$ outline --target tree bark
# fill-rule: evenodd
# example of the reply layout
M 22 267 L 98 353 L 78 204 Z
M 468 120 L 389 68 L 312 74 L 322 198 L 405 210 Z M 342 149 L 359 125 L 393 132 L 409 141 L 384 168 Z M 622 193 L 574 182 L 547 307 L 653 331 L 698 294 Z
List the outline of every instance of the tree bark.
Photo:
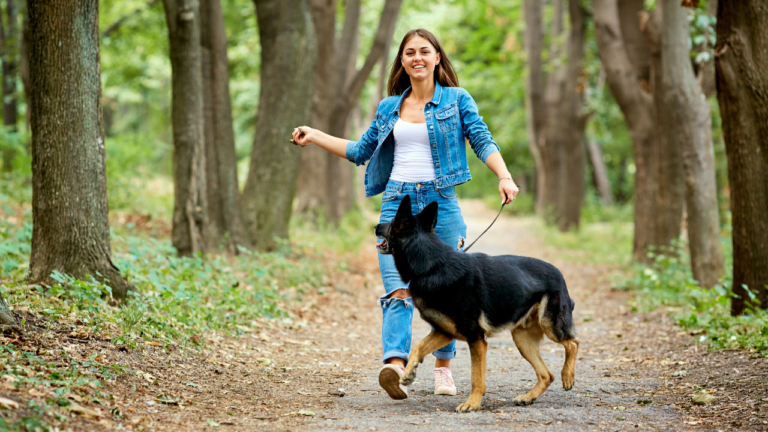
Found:
M 544 215 L 545 209 L 542 194 L 542 183 L 546 184 L 547 171 L 544 166 L 544 158 L 540 149 L 546 119 L 545 88 L 546 77 L 541 56 L 543 51 L 544 33 L 542 22 L 543 9 L 544 3 L 537 0 L 524 0 L 523 11 L 525 23 L 524 38 L 524 44 L 527 55 L 528 74 L 526 80 L 526 103 L 527 129 L 529 140 L 529 145 L 536 164 L 536 200 L 535 209 L 537 214 Z
M 352 109 L 357 103 L 364 85 L 374 66 L 385 53 L 387 43 L 392 39 L 402 0 L 386 0 L 373 44 L 361 69 L 349 74 L 349 65 L 354 63 L 356 56 L 351 56 L 358 32 L 360 11 L 360 0 L 349 0 L 346 5 L 345 20 L 340 39 L 335 37 L 336 8 L 338 3 L 334 0 L 312 0 L 312 19 L 316 29 L 318 48 L 318 62 L 314 80 L 315 88 L 309 125 L 341 138 L 347 134 L 347 126 Z M 331 223 L 337 223 L 354 204 L 353 177 L 353 168 L 348 162 L 311 145 L 304 151 L 298 188 L 298 211 L 306 213 L 324 212 Z
M 529 68 L 527 102 L 530 143 L 537 165 L 537 188 L 536 211 L 564 231 L 578 227 L 581 206 L 585 189 L 584 171 L 586 162 L 583 144 L 586 116 L 582 113 L 583 101 L 582 65 L 584 50 L 584 15 L 577 2 L 568 1 L 570 28 L 564 47 L 561 40 L 565 0 L 556 0 L 554 4 L 552 39 L 549 55 L 553 68 L 545 80 L 541 60 L 543 37 L 541 26 L 542 5 L 539 1 L 529 0 L 524 3 L 524 12 L 526 21 L 525 42 L 528 53 Z M 546 89 L 543 84 L 546 79 Z
M 18 76 L 18 61 L 21 44 L 21 40 L 17 25 L 18 11 L 15 0 L 6 0 L 7 26 L 4 26 L 0 16 L 0 41 L 2 56 L 2 86 L 3 108 L 3 124 L 11 131 L 15 132 L 17 128 L 18 116 L 16 84 Z M 10 146 L 3 152 L 2 159 L 3 172 L 12 170 L 12 164 L 16 151 Z
M 13 313 L 8 306 L 1 292 L 0 295 L 0 334 L 8 330 L 16 331 L 19 334 L 23 334 L 23 330 L 19 325 Z
M 296 189 L 296 181 L 303 150 L 287 143 L 294 128 L 307 123 L 310 115 L 310 104 L 306 103 L 308 95 L 312 94 L 317 48 L 324 50 L 316 44 L 316 36 L 310 12 L 309 0 L 255 0 L 261 46 L 261 90 L 256 121 L 256 129 L 249 173 L 243 196 L 246 226 L 254 247 L 263 250 L 274 249 L 276 237 L 287 238 L 289 221 Z
M 204 134 L 208 220 L 208 246 L 212 248 L 222 248 L 231 253 L 237 253 L 238 247 L 251 248 L 251 243 L 244 226 L 238 185 L 237 164 L 229 83 L 226 34 L 220 0 L 202 0 L 200 7 L 201 25 L 201 55 L 203 91 Z
M 584 90 L 586 86 L 586 77 L 582 76 L 586 25 L 585 13 L 581 8 L 578 0 L 568 0 L 570 27 L 567 48 L 567 59 L 565 68 L 564 96 L 561 106 L 564 110 L 562 118 L 564 125 L 562 129 L 561 155 L 557 208 L 559 230 L 566 231 L 579 228 L 580 212 L 583 202 L 586 189 L 585 176 L 586 157 L 584 146 L 585 130 L 587 118 L 583 111 L 584 107 Z
M 680 145 L 677 141 L 668 139 L 669 132 L 677 126 L 672 123 L 671 107 L 665 103 L 665 92 L 662 59 L 662 41 L 663 15 L 661 7 L 657 6 L 653 11 L 644 13 L 642 30 L 647 39 L 651 54 L 650 65 L 650 83 L 655 109 L 656 123 L 658 131 L 651 154 L 655 159 L 656 174 L 654 174 L 657 179 L 655 225 L 651 245 L 658 247 L 667 248 L 680 236 L 685 194 L 685 187 L 682 164 L 682 150 Z
M 644 83 L 636 68 L 630 60 L 623 38 L 624 28 L 620 26 L 617 4 L 617 0 L 594 0 L 593 9 L 596 37 L 602 64 L 606 72 L 606 78 L 612 93 L 622 111 L 628 126 L 633 145 L 633 153 L 636 170 L 635 175 L 635 191 L 633 261 L 648 263 L 647 250 L 654 242 L 655 225 L 657 212 L 656 195 L 659 185 L 657 176 L 658 168 L 657 158 L 654 153 L 656 141 L 656 117 L 652 94 L 648 90 L 648 84 Z M 637 9 L 636 14 L 642 11 L 643 2 L 632 2 Z
M 754 307 L 742 286 L 747 286 L 757 297 L 762 308 L 768 307 L 768 220 L 765 213 L 768 208 L 768 91 L 768 36 L 768 5 L 762 0 L 719 0 L 716 29 L 717 39 L 715 63 L 716 69 L 716 83 L 726 149 L 731 200 L 733 244 L 733 292 L 739 297 L 732 300 L 732 311 L 734 315 L 743 313 L 747 307 Z
M 595 140 L 589 140 L 588 145 L 590 159 L 593 169 L 594 182 L 604 204 L 609 206 L 613 204 L 613 198 L 609 179 L 607 173 L 600 146 Z
M 206 181 L 205 152 L 203 130 L 202 70 L 200 48 L 200 22 L 198 0 L 164 0 L 165 11 L 170 43 L 170 55 L 172 70 L 172 117 L 174 148 L 173 163 L 174 185 L 174 211 L 172 225 L 172 241 L 180 256 L 189 256 L 206 251 L 208 237 Z
M 685 179 L 685 200 L 688 218 L 687 227 L 693 276 L 704 288 L 716 285 L 723 273 L 723 256 L 720 244 L 720 223 L 719 219 L 714 154 L 709 107 L 696 78 L 690 61 L 688 12 L 677 1 L 666 0 L 662 2 L 664 22 L 662 42 L 663 92 L 663 101 L 669 119 L 665 129 L 668 143 L 673 143 L 681 148 Z
M 94 0 L 64 1 L 29 2 L 30 48 L 29 53 L 32 145 L 33 229 L 30 263 L 30 279 L 36 283 L 50 283 L 50 274 L 55 270 L 81 278 L 89 274 L 111 286 L 113 298 L 124 299 L 128 290 L 135 289 L 122 278 L 111 260 L 106 181 L 105 152 L 100 103 L 101 95 L 98 23 L 98 2 Z

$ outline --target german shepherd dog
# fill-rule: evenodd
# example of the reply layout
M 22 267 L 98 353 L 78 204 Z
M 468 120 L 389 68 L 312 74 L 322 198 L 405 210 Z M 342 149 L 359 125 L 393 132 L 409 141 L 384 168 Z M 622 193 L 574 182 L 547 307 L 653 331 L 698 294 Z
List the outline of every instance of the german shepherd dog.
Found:
M 377 249 L 379 253 L 392 255 L 402 280 L 408 284 L 414 303 L 423 319 L 434 328 L 411 352 L 401 383 L 406 386 L 413 384 L 417 368 L 426 355 L 448 344 L 453 339 L 467 341 L 471 357 L 471 392 L 467 401 L 456 408 L 458 412 L 479 410 L 486 387 L 485 383 L 487 338 L 503 330 L 509 330 L 521 355 L 532 365 L 537 376 L 537 383 L 531 390 L 513 400 L 516 405 L 531 405 L 551 384 L 555 378 L 541 358 L 539 347 L 544 335 L 565 347 L 565 362 L 561 374 L 564 390 L 573 388 L 575 362 L 579 344 L 572 319 L 572 313 L 575 303 L 570 299 L 562 273 L 552 265 L 537 259 L 512 255 L 490 256 L 480 253 L 463 253 L 442 242 L 434 233 L 437 220 L 437 203 L 431 203 L 418 215 L 412 215 L 410 196 L 404 196 L 393 221 L 376 225 Z

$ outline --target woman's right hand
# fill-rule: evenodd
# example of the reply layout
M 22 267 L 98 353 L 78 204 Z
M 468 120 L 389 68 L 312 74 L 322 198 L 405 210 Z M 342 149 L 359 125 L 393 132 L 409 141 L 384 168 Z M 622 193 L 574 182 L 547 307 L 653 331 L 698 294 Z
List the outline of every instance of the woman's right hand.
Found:
M 292 139 L 294 143 L 304 147 L 313 141 L 312 136 L 315 130 L 306 126 L 301 126 L 294 129 L 292 135 Z

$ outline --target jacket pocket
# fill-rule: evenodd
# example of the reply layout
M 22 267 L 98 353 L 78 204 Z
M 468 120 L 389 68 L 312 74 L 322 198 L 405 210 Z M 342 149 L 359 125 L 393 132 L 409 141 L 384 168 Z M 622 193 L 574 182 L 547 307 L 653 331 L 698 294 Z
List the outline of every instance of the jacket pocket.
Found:
M 458 121 L 458 109 L 455 104 L 435 113 L 435 116 L 438 122 L 438 126 L 442 132 L 447 132 L 456 128 Z

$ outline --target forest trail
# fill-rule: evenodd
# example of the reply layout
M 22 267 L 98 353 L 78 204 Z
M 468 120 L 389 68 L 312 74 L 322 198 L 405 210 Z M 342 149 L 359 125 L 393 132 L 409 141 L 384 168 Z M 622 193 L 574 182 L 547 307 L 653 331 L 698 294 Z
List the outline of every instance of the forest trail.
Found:
M 555 259 L 556 251 L 548 250 L 531 232 L 531 220 L 507 216 L 499 219 L 492 229 L 473 247 L 473 252 L 521 254 L 548 260 L 562 269 L 576 305 L 575 318 L 581 343 L 576 372 L 576 384 L 571 392 L 562 390 L 559 373 L 564 359 L 564 348 L 549 341 L 542 344 L 543 358 L 556 377 L 555 383 L 530 407 L 516 407 L 510 400 L 527 391 L 535 382 L 534 370 L 520 355 L 509 335 L 494 337 L 489 342 L 487 388 L 482 411 L 457 415 L 452 410 L 467 398 L 470 388 L 470 361 L 466 344 L 460 342 L 452 368 L 459 392 L 455 397 L 433 395 L 432 357 L 428 356 L 415 383 L 410 388 L 410 397 L 403 401 L 391 401 L 378 386 L 377 375 L 380 364 L 380 341 L 381 315 L 376 302 L 382 287 L 378 277 L 374 247 L 363 248 L 359 260 L 353 264 L 357 272 L 366 271 L 365 286 L 343 284 L 316 310 L 318 314 L 311 322 L 329 321 L 319 325 L 311 332 L 300 330 L 301 336 L 290 335 L 293 339 L 313 341 L 303 358 L 290 355 L 295 343 L 261 342 L 287 350 L 279 356 L 294 365 L 304 362 L 310 364 L 303 377 L 292 374 L 271 377 L 255 394 L 262 395 L 263 422 L 259 425 L 266 430 L 411 430 L 430 429 L 490 431 L 513 428 L 565 430 L 611 430 L 624 429 L 681 430 L 691 428 L 666 400 L 658 372 L 676 362 L 666 359 L 658 340 L 661 334 L 666 342 L 680 336 L 671 324 L 660 323 L 641 325 L 644 316 L 632 313 L 625 305 L 627 294 L 610 290 L 610 276 L 619 270 L 616 266 L 595 264 L 586 265 Z M 469 228 L 468 240 L 472 242 L 493 219 L 495 213 L 478 202 L 462 202 L 462 209 Z M 430 327 L 419 318 L 414 318 L 414 344 L 428 333 Z M 344 397 L 334 396 L 342 388 Z
M 408 399 L 394 402 L 379 387 L 381 311 L 376 301 L 382 291 L 373 239 L 349 260 L 329 255 L 315 258 L 326 266 L 328 273 L 319 289 L 279 288 L 294 299 L 281 306 L 288 314 L 280 319 L 255 321 L 251 327 L 239 326 L 239 337 L 205 334 L 205 347 L 199 352 L 145 344 L 129 350 L 101 341 L 73 341 L 62 337 L 59 347 L 83 359 L 91 358 L 125 372 L 103 382 L 110 399 L 75 399 L 94 409 L 71 420 L 67 427 L 78 430 L 190 431 L 207 430 L 265 431 L 404 430 L 498 430 L 514 428 L 564 430 L 700 430 L 723 422 L 736 401 L 747 410 L 752 402 L 757 430 L 762 430 L 762 405 L 758 407 L 752 394 L 742 401 L 724 398 L 723 387 L 741 388 L 739 382 L 727 376 L 731 367 L 743 371 L 760 366 L 736 352 L 721 369 L 711 367 L 728 355 L 699 352 L 690 335 L 678 331 L 662 311 L 643 315 L 627 308 L 628 293 L 611 290 L 609 281 L 621 270 L 614 265 L 577 262 L 589 258 L 576 251 L 554 250 L 536 236 L 535 220 L 504 215 L 472 250 L 494 254 L 513 253 L 545 259 L 561 268 L 576 304 L 574 317 L 580 340 L 575 387 L 568 393 L 561 388 L 560 373 L 565 354 L 562 347 L 546 340 L 542 346 L 542 356 L 557 380 L 531 407 L 513 406 L 512 398 L 527 391 L 536 382 L 532 367 L 521 357 L 508 334 L 489 339 L 487 389 L 481 412 L 458 414 L 452 410 L 467 398 L 470 388 L 470 364 L 466 344 L 460 342 L 452 368 L 460 395 L 453 397 L 433 395 L 432 356 L 428 356 Z M 495 211 L 474 200 L 461 202 L 471 241 L 494 219 Z M 696 385 L 718 385 L 718 403 L 701 408 L 689 404 Z M 418 317 L 414 319 L 414 340 L 419 340 L 430 330 Z M 50 389 L 29 389 L 29 396 L 44 396 Z M 9 397 L 26 399 L 6 384 Z M 675 374 L 685 364 L 691 376 Z M 568 252 L 570 260 L 560 259 Z M 66 327 L 54 332 L 69 332 Z

